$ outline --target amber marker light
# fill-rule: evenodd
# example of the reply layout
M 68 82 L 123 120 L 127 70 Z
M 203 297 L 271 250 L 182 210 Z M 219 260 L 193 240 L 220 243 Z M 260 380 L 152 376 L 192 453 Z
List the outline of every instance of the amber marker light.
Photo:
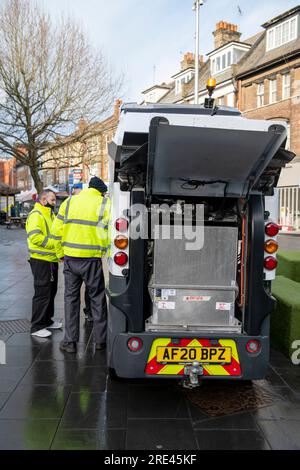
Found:
M 123 235 L 119 235 L 115 238 L 114 242 L 115 246 L 119 249 L 123 250 L 127 248 L 128 244 L 128 238 Z
M 277 241 L 273 240 L 267 240 L 265 243 L 264 248 L 267 253 L 271 254 L 275 253 L 278 249 L 278 245 Z

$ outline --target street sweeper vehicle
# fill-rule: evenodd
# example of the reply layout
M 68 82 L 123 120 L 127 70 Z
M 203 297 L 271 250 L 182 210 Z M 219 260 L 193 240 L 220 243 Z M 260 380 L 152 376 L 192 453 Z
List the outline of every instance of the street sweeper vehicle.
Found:
M 112 201 L 110 232 L 111 243 L 109 257 L 107 362 L 111 375 L 123 378 L 182 379 L 194 386 L 202 379 L 261 380 L 265 375 L 269 358 L 269 321 L 276 302 L 271 293 L 271 281 L 275 278 L 278 225 L 264 205 L 266 197 L 271 197 L 279 179 L 281 169 L 293 158 L 293 154 L 285 149 L 287 131 L 284 122 L 245 119 L 237 109 L 214 106 L 212 99 L 207 99 L 205 105 L 133 104 L 123 105 L 119 123 L 114 139 L 109 146 L 110 194 Z

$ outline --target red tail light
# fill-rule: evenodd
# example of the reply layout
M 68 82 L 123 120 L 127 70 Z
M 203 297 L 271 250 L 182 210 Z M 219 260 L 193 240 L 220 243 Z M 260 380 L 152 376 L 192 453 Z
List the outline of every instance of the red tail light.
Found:
M 122 266 L 126 265 L 128 261 L 128 257 L 126 253 L 122 252 L 117 252 L 114 257 L 114 261 L 118 266 Z
M 128 229 L 128 222 L 127 220 L 123 218 L 120 218 L 116 220 L 115 225 L 117 231 L 122 232 L 126 232 Z
M 279 227 L 276 223 L 272 222 L 269 222 L 265 227 L 265 232 L 268 236 L 273 237 L 277 235 L 279 231 Z
M 133 352 L 137 352 L 138 351 L 142 348 L 143 344 L 142 340 L 140 338 L 136 337 L 133 337 L 129 339 L 127 343 L 128 349 Z
M 277 262 L 276 258 L 272 257 L 274 256 L 269 256 L 264 259 L 264 265 L 265 269 L 269 270 L 273 270 L 276 269 L 278 263 Z
M 261 350 L 261 345 L 260 341 L 256 340 L 249 340 L 246 345 L 246 349 L 248 353 L 254 354 L 257 353 Z

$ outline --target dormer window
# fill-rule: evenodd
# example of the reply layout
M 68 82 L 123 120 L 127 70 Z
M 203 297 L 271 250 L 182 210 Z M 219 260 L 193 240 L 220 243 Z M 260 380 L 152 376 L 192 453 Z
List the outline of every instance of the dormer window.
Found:
M 298 34 L 297 35 L 298 23 L 298 16 L 295 16 L 271 28 L 267 32 L 267 51 L 271 50 L 289 42 L 296 39 Z
M 229 51 L 229 52 L 221 54 L 213 59 L 212 60 L 211 64 L 212 70 L 212 74 L 215 74 L 221 72 L 226 69 L 230 67 L 232 63 L 231 60 L 231 51 Z
M 247 44 L 238 42 L 232 42 L 227 44 L 226 44 L 220 48 L 211 52 L 212 53 L 207 54 L 210 59 L 211 70 L 211 74 L 214 75 L 221 73 L 232 66 L 233 64 L 237 64 L 243 55 L 249 50 L 251 46 Z
M 143 93 L 145 97 L 144 99 L 146 103 L 156 103 L 169 91 L 170 87 L 164 83 L 160 85 L 155 85 L 142 92 Z
M 177 79 L 175 83 L 175 94 L 179 94 L 181 92 L 182 84 L 182 79 Z
M 175 94 L 177 94 L 181 93 L 182 89 L 182 84 L 184 83 L 188 83 L 192 78 L 194 74 L 194 71 L 192 70 L 188 71 L 183 74 L 178 74 L 178 75 L 175 81 Z

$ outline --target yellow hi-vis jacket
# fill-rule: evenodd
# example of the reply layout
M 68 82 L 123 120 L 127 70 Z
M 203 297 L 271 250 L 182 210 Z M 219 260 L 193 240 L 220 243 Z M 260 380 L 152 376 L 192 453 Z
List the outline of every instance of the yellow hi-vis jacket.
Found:
M 106 256 L 109 247 L 108 230 L 108 226 L 110 214 L 110 200 L 102 196 L 100 192 L 93 188 L 89 188 L 82 191 L 78 194 L 70 197 L 62 203 L 58 214 L 52 226 L 52 234 L 55 238 L 56 250 L 58 257 L 68 256 L 78 258 L 101 258 Z
M 36 203 L 33 209 L 29 214 L 26 223 L 27 240 L 30 257 L 50 262 L 58 262 L 56 254 L 54 240 L 51 234 L 51 228 L 53 223 L 54 217 L 52 213 L 51 208 L 45 207 L 39 203 Z

